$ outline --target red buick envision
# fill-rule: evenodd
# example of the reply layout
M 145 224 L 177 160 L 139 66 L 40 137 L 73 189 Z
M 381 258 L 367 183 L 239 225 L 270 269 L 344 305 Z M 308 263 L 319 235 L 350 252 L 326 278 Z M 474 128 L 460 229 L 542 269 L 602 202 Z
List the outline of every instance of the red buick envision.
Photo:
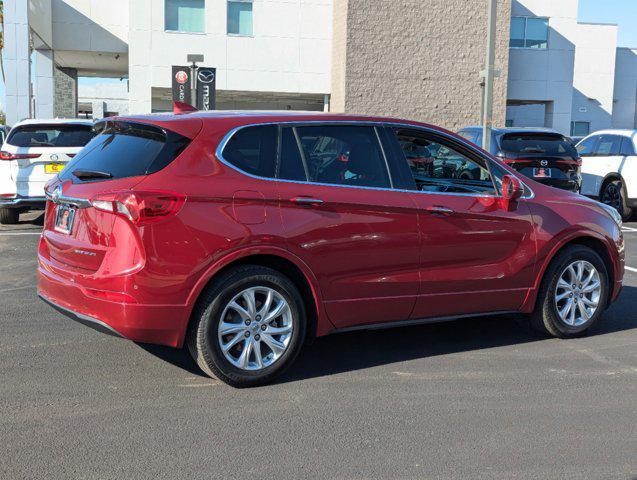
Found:
M 534 327 L 562 339 L 579 335 L 593 326 L 621 290 L 624 262 L 621 220 L 615 210 L 576 194 L 551 188 L 524 178 L 492 156 L 453 133 L 422 123 L 385 118 L 323 114 L 249 113 L 218 112 L 112 118 L 96 124 L 96 136 L 47 187 L 46 225 L 39 245 L 39 296 L 64 314 L 103 331 L 136 341 L 181 347 L 185 342 L 198 365 L 207 373 L 237 387 L 265 383 L 291 365 L 306 339 L 340 331 L 439 321 L 466 316 L 519 312 L 528 314 Z

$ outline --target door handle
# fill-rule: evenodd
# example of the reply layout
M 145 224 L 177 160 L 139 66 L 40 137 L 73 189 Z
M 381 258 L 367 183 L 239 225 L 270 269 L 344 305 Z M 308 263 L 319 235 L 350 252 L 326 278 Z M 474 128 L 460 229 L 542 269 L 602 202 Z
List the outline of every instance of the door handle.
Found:
M 454 212 L 453 210 L 446 207 L 440 206 L 430 206 L 425 209 L 426 212 L 432 214 L 432 215 L 449 216 L 453 214 Z
M 309 205 L 307 206 L 315 205 L 319 205 L 324 203 L 324 201 L 320 199 L 311 197 L 304 197 L 300 196 L 302 197 L 295 197 L 291 199 L 291 202 L 301 205 Z

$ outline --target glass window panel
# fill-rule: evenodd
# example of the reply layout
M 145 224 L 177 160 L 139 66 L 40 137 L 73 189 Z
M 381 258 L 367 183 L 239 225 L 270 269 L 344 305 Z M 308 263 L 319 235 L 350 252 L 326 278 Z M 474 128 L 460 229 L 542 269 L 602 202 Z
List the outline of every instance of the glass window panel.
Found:
M 191 33 L 205 33 L 205 0 L 165 0 L 165 29 L 168 31 L 175 31 Z
M 252 2 L 228 1 L 228 26 L 227 24 L 228 34 L 242 35 L 246 35 L 248 36 L 253 34 L 253 6 Z
M 240 130 L 233 135 L 223 151 L 223 156 L 225 160 L 241 170 L 250 174 L 270 178 L 275 178 L 277 127 L 272 125 L 261 126 L 247 127 Z
M 548 19 L 544 18 L 528 18 L 526 28 L 526 42 L 525 46 L 529 48 L 546 49 L 548 46 Z
M 590 131 L 590 122 L 575 121 L 572 122 L 571 133 L 572 136 L 585 136 L 589 135 Z
M 524 47 L 526 17 L 512 17 L 511 22 L 510 47 Z

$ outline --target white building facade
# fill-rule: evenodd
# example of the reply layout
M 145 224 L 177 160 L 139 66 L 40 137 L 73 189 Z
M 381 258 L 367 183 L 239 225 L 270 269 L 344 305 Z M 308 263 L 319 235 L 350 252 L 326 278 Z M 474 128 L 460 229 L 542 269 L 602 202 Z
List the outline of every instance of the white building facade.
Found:
M 262 109 L 327 110 L 334 85 L 346 84 L 350 75 L 371 76 L 376 69 L 374 51 L 357 44 L 360 38 L 375 42 L 374 28 L 384 28 L 372 23 L 360 26 L 366 15 L 351 16 L 357 21 L 335 22 L 339 29 L 358 29 L 359 36 L 334 31 L 334 19 L 343 16 L 339 9 L 348 4 L 329 0 L 4 0 L 5 26 L 4 68 L 7 75 L 7 124 L 29 117 L 102 116 L 172 110 L 171 65 L 187 65 L 186 54 L 204 54 L 203 65 L 217 68 L 217 109 Z M 508 65 L 501 74 L 507 91 L 506 124 L 512 126 L 548 126 L 566 134 L 582 134 L 602 128 L 635 128 L 637 96 L 637 49 L 617 48 L 617 27 L 613 25 L 581 24 L 577 22 L 578 0 L 511 0 L 511 10 L 497 19 L 500 31 L 510 30 Z M 361 52 L 361 60 L 341 65 L 333 50 L 333 37 L 348 39 L 349 59 Z M 119 83 L 82 85 L 81 77 L 121 79 Z M 478 71 L 474 77 L 463 79 L 470 84 L 467 90 L 479 96 Z M 454 56 L 445 56 L 449 64 L 435 68 L 432 72 L 454 72 Z M 411 96 L 426 88 L 423 83 L 408 85 Z M 452 91 L 441 94 L 441 104 L 454 101 Z M 439 4 L 422 0 L 423 10 Z M 332 70 L 345 78 L 333 83 Z

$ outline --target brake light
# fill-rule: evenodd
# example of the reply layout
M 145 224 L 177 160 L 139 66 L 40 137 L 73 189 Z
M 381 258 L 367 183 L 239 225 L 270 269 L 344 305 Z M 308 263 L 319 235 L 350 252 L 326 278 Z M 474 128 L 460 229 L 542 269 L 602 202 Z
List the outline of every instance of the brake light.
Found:
M 98 195 L 91 200 L 92 206 L 98 210 L 109 212 L 127 218 L 136 225 L 152 223 L 177 214 L 181 209 L 185 201 L 185 196 L 181 194 L 173 192 L 157 191 L 141 191 L 127 192 L 112 192 Z
M 5 161 L 9 161 L 23 159 L 30 159 L 37 158 L 41 156 L 41 154 L 15 154 L 5 151 L 0 151 L 0 160 Z
M 529 163 L 532 161 L 528 159 L 520 159 L 506 158 L 502 158 L 502 160 L 505 164 L 510 165 L 512 165 L 524 163 Z
M 75 157 L 77 155 L 73 153 L 74 154 L 67 154 L 68 157 L 71 158 Z

